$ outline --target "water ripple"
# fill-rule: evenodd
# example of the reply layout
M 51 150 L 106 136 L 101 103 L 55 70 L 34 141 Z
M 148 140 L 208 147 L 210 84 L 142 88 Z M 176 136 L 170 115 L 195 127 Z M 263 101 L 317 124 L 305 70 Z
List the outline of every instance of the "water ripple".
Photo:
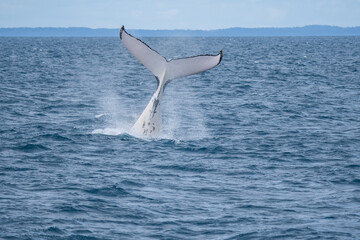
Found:
M 210 71 L 170 82 L 164 92 L 162 134 L 155 139 L 132 135 L 130 129 L 156 89 L 156 80 L 120 43 L 118 38 L 0 38 L 0 239 L 287 239 L 357 239 L 360 234 L 359 225 L 360 167 L 358 159 L 360 152 L 360 81 L 360 37 L 288 37 L 250 38 L 147 38 L 143 40 L 167 57 L 179 57 L 224 51 L 223 59 L 220 65 Z

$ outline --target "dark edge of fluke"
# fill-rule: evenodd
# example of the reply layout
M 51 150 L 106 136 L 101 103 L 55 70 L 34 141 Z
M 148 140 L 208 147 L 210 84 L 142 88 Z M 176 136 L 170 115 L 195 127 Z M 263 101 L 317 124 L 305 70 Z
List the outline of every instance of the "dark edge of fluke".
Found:
M 122 33 L 125 29 L 123 24 L 120 30 L 120 39 L 122 39 Z

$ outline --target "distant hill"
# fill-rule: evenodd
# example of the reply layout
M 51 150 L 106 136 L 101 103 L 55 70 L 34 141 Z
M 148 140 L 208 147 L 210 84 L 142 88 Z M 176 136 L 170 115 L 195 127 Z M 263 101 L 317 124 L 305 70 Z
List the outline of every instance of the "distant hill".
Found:
M 287 28 L 239 28 L 237 27 L 224 29 L 210 30 L 153 30 L 129 29 L 128 32 L 140 37 L 219 37 L 224 36 L 229 37 L 252 36 L 360 36 L 360 27 L 342 27 L 318 25 L 309 25 L 311 26 Z M 119 37 L 119 29 L 96 28 L 96 29 L 79 27 L 61 28 L 56 28 L 50 27 L 48 28 L 0 28 L 0 37 L 8 36 L 17 37 Z
M 58 28 L 52 27 L 47 27 L 45 28 L 0 28 L 0 36 L 24 37 L 114 37 L 119 35 L 119 29 L 112 29 L 100 28 L 96 29 L 81 27 Z

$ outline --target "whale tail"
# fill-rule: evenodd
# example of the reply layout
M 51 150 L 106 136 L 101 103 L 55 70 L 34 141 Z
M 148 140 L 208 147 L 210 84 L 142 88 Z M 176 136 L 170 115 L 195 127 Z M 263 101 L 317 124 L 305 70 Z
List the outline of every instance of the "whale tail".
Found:
M 137 132 L 140 132 L 145 135 L 154 135 L 160 131 L 161 123 L 161 107 L 160 109 L 162 93 L 167 82 L 174 79 L 191 75 L 208 70 L 216 66 L 222 61 L 222 49 L 218 55 L 200 55 L 186 58 L 174 59 L 169 61 L 154 50 L 145 43 L 126 32 L 126 31 L 123 25 L 120 32 L 120 38 L 123 44 L 136 59 L 144 65 L 147 69 L 151 71 L 158 81 L 158 88 L 151 99 L 149 103 L 139 118 L 134 125 L 132 129 Z
M 174 79 L 191 75 L 205 71 L 210 69 L 216 66 L 221 62 L 223 53 L 222 54 L 222 49 L 218 55 L 200 55 L 196 56 L 177 59 L 173 59 L 169 61 L 167 59 L 151 48 L 145 43 L 126 32 L 126 31 L 123 25 L 120 31 L 120 38 L 124 46 L 128 49 L 130 53 L 159 79 L 173 80 Z

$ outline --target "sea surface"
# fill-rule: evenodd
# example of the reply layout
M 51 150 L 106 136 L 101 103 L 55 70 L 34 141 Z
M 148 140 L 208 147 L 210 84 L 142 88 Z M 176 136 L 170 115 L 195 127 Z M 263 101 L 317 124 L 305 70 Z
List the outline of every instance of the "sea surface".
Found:
M 155 77 L 125 49 L 118 38 L 11 38 L 1 37 L 0 42 L 0 239 L 360 239 L 360 37 L 150 38 L 142 38 L 146 43 L 169 59 L 202 54 L 216 54 L 223 48 L 223 61 L 215 68 L 203 73 L 172 81 L 165 89 L 163 100 L 163 132 L 156 138 L 132 136 L 130 129 L 154 93 L 157 85 Z

